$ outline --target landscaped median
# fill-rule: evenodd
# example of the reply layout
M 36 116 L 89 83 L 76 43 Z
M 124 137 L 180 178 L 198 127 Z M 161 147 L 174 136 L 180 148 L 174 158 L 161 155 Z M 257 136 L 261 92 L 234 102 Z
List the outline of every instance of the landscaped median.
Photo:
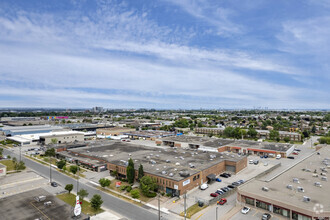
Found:
M 186 211 L 186 216 L 187 218 L 191 218 L 192 215 L 193 217 L 193 215 L 207 207 L 209 207 L 205 205 L 202 207 L 198 206 L 198 203 L 194 204 L 194 205 L 189 207 Z M 183 216 L 184 218 L 184 212 L 182 212 L 181 211 L 180 216 Z
M 92 208 L 90 202 L 86 201 L 87 200 L 82 200 L 82 205 L 81 203 L 82 211 L 83 213 L 87 215 L 95 215 L 104 212 L 104 210 L 103 209 L 95 210 Z M 56 196 L 58 198 L 70 205 L 73 206 L 75 206 L 76 199 L 76 195 L 70 193 L 63 193 L 65 194 L 60 194 Z

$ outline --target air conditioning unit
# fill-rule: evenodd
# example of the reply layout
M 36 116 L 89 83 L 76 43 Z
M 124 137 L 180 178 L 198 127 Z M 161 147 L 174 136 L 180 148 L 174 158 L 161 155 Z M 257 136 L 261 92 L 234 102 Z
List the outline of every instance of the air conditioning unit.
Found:
M 292 185 L 288 185 L 285 187 L 291 190 L 293 189 L 293 186 Z
M 297 178 L 293 178 L 293 182 L 295 183 L 299 183 L 299 179 Z
M 304 192 L 304 191 L 303 187 L 298 186 L 297 189 L 298 192 Z
M 306 202 L 310 202 L 311 199 L 309 197 L 305 196 L 303 196 L 303 201 Z
M 268 190 L 269 192 L 269 188 L 267 187 L 262 187 L 262 190 L 267 192 Z
M 321 182 L 315 182 L 314 185 L 318 187 L 322 187 L 323 186 L 319 183 Z

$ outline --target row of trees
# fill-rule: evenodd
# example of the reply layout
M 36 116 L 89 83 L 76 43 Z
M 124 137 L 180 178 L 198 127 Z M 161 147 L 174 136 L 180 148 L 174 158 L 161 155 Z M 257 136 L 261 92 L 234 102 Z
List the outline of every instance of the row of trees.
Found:
M 223 135 L 228 138 L 235 138 L 237 139 L 249 137 L 252 138 L 256 138 L 257 136 L 257 131 L 253 128 L 249 128 L 246 132 L 246 129 L 240 128 L 238 127 L 234 128 L 229 126 L 224 129 Z

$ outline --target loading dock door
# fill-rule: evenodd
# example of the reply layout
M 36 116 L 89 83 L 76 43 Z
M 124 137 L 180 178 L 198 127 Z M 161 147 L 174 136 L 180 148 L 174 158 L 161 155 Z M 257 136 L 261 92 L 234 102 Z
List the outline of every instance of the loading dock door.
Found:
M 236 167 L 234 166 L 227 165 L 225 166 L 226 170 L 227 171 L 231 172 L 236 173 Z

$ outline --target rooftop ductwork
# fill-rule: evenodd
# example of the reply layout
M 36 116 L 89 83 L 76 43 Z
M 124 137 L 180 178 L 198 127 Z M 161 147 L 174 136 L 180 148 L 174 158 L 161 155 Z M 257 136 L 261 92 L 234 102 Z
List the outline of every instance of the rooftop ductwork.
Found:
M 309 197 L 305 196 L 303 196 L 303 201 L 306 202 L 310 202 L 311 199 Z
M 323 176 L 321 178 L 322 181 L 327 181 L 327 177 Z
M 293 189 L 293 186 L 292 185 L 288 185 L 285 187 L 291 190 Z
M 314 186 L 321 187 L 323 186 L 319 183 L 321 182 L 316 182 L 315 181 Z
M 303 187 L 298 186 L 297 189 L 298 192 L 305 192 L 303 188 Z
M 297 178 L 293 178 L 293 182 L 295 183 L 299 183 L 299 179 Z
M 267 192 L 268 190 L 269 192 L 269 188 L 267 187 L 262 187 L 262 190 Z

